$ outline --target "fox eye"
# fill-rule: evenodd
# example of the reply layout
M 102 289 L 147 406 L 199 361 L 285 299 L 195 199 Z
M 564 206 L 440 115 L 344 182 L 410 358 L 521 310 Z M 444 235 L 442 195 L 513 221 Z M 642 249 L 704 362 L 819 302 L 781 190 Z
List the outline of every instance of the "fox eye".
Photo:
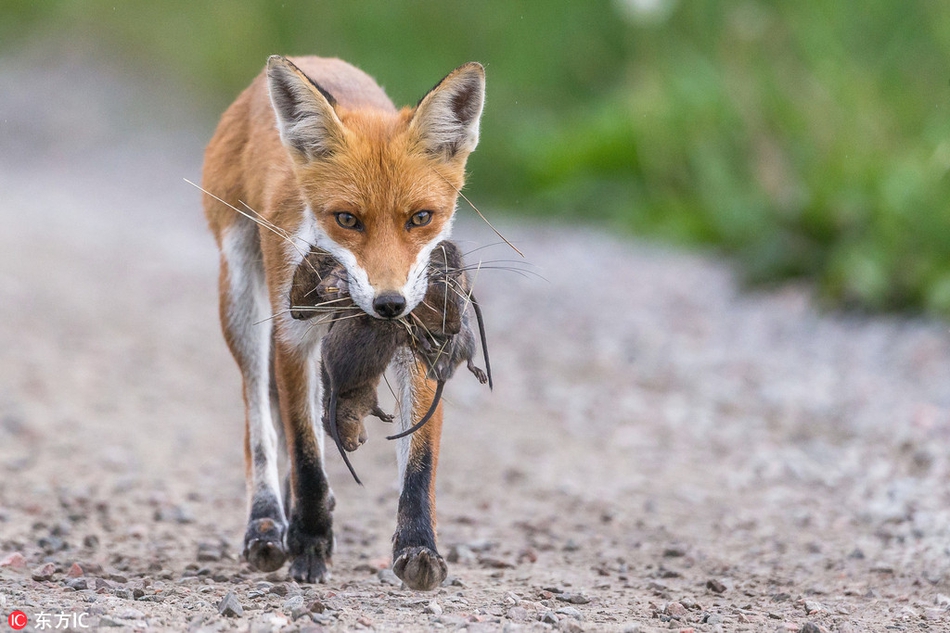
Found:
M 407 224 L 407 228 L 421 227 L 427 225 L 431 220 L 433 213 L 427 210 L 423 210 L 417 212 L 411 216 Z
M 347 212 L 340 212 L 335 214 L 336 220 L 341 227 L 354 230 L 362 230 L 362 224 L 356 216 Z

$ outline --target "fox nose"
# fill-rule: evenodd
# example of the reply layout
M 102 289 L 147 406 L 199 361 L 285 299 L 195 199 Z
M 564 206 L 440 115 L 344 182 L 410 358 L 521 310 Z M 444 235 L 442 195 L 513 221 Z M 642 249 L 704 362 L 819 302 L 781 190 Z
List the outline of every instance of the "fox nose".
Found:
M 382 318 L 394 318 L 401 314 L 406 305 L 406 300 L 401 294 L 395 293 L 383 293 L 376 297 L 373 302 L 373 308 Z

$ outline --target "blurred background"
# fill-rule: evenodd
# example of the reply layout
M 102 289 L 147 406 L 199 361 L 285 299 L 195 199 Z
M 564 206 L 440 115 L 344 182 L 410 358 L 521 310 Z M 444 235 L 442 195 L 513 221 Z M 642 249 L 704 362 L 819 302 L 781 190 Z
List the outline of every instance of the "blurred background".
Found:
M 600 224 L 622 232 L 723 251 L 733 256 L 748 283 L 773 283 L 796 277 L 814 280 L 829 305 L 872 310 L 910 310 L 950 316 L 950 69 L 950 12 L 940 3 L 870 0 L 860 3 L 738 1 L 612 0 L 347 2 L 246 0 L 169 0 L 147 3 L 88 0 L 5 0 L 0 11 L 0 55 L 13 55 L 39 42 L 59 55 L 77 51 L 139 75 L 169 100 L 187 100 L 209 136 L 217 117 L 273 53 L 340 56 L 375 76 L 397 104 L 414 104 L 448 69 L 472 59 L 487 65 L 488 93 L 481 145 L 470 163 L 469 195 L 475 202 L 513 214 L 543 216 L 564 223 Z

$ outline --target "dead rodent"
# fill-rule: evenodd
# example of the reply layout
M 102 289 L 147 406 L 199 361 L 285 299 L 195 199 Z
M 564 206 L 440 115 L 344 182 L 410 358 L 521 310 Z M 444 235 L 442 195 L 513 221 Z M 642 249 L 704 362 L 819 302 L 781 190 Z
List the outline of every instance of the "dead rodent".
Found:
M 332 322 L 321 344 L 321 377 L 323 388 L 323 427 L 334 441 L 354 479 L 361 483 L 346 453 L 354 451 L 368 439 L 363 419 L 372 414 L 389 423 L 394 419 L 379 408 L 377 398 L 377 390 L 380 379 L 397 348 L 407 343 L 405 329 L 401 324 L 376 319 L 366 314 L 353 303 L 349 295 L 345 269 L 327 252 L 313 248 L 295 272 L 291 292 L 291 314 L 293 318 L 306 320 L 321 315 Z
M 405 319 L 393 321 L 378 319 L 365 314 L 354 305 L 348 295 L 345 269 L 327 253 L 314 249 L 295 272 L 291 294 L 291 315 L 297 319 L 308 319 L 322 313 L 333 320 L 323 341 L 321 371 L 324 390 L 324 428 L 334 440 L 355 480 L 360 482 L 345 452 L 354 450 L 367 440 L 363 419 L 370 414 L 389 422 L 393 419 L 379 408 L 376 393 L 381 377 L 397 349 L 408 345 L 427 367 L 430 378 L 437 381 L 437 389 L 430 409 L 415 426 L 389 439 L 402 437 L 420 429 L 431 417 L 439 401 L 445 383 L 463 361 L 481 382 L 491 382 L 486 343 L 480 309 L 473 297 L 460 252 L 455 244 L 443 240 L 430 255 L 429 286 L 423 302 Z M 488 375 L 473 364 L 476 345 L 467 308 L 469 300 L 473 303 L 480 332 Z
M 487 344 L 481 310 L 472 290 L 461 252 L 455 243 L 442 240 L 430 255 L 429 283 L 425 298 L 409 316 L 412 347 L 414 352 L 426 365 L 429 378 L 437 382 L 436 392 L 429 410 L 412 428 L 386 438 L 396 439 L 413 433 L 427 423 L 436 409 L 446 382 L 463 362 L 479 381 L 493 387 Z M 472 306 L 476 317 L 486 368 L 485 372 L 475 365 L 476 341 L 467 307 L 469 302 Z

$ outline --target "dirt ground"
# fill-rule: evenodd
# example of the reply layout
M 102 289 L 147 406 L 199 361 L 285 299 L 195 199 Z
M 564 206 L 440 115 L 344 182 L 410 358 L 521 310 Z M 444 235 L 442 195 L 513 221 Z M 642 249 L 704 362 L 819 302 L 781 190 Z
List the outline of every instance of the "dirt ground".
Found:
M 498 222 L 528 257 L 522 268 L 542 275 L 485 269 L 476 281 L 489 328 L 496 387 L 492 394 L 463 371 L 450 383 L 438 487 L 440 550 L 451 559 L 447 585 L 429 594 L 407 591 L 387 572 L 397 496 L 395 456 L 382 423 L 369 421 L 370 441 L 353 456 L 366 488 L 355 486 L 335 452 L 327 455 L 327 468 L 338 500 L 333 578 L 325 585 L 298 586 L 281 573 L 253 573 L 239 558 L 245 511 L 240 380 L 217 327 L 216 253 L 199 211 L 199 195 L 181 179 L 197 179 L 211 124 L 166 97 L 163 86 L 112 69 L 33 56 L 0 61 L 0 632 L 15 609 L 28 614 L 30 630 L 99 628 L 160 631 L 460 631 L 950 631 L 950 338 L 947 323 L 822 313 L 805 286 L 744 293 L 726 263 L 573 227 Z M 463 208 L 456 236 L 468 249 L 498 241 Z M 521 259 L 501 244 L 473 253 L 486 260 Z M 220 615 L 218 606 L 229 592 L 240 615 Z

